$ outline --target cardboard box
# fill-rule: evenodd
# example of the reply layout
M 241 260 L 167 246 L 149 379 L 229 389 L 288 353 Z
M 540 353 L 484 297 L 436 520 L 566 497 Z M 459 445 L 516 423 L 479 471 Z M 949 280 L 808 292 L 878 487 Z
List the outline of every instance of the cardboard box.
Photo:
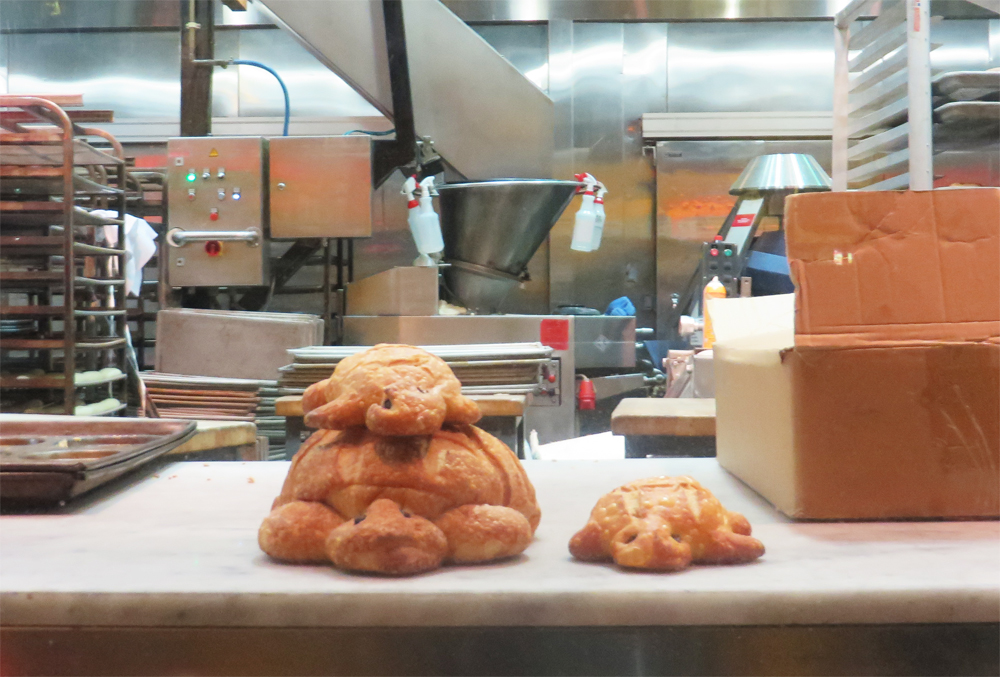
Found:
M 965 189 L 922 192 L 867 192 L 796 195 L 786 200 L 785 223 L 790 266 L 797 288 L 794 296 L 717 300 L 709 306 L 718 339 L 715 345 L 718 461 L 792 518 L 857 519 L 1000 517 L 1000 189 Z

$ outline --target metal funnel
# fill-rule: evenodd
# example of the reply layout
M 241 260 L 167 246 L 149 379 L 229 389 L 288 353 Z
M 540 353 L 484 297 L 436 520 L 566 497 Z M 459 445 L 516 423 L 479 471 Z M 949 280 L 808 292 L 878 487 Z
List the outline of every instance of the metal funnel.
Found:
M 733 195 L 740 195 L 747 192 L 782 191 L 806 192 L 811 191 L 830 191 L 832 186 L 830 178 L 811 154 L 773 154 L 755 157 L 743 171 L 729 191 Z
M 460 304 L 479 312 L 497 312 L 505 296 L 518 282 L 530 260 L 570 202 L 581 184 L 575 181 L 562 181 L 539 179 L 501 179 L 489 181 L 447 184 L 436 187 L 439 193 L 439 211 L 445 246 L 444 259 L 453 265 L 444 269 L 445 282 Z

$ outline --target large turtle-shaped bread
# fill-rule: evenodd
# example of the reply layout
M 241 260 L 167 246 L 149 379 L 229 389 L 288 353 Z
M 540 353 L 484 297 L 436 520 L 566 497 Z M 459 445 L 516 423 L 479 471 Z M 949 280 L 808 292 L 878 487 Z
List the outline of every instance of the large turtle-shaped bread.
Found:
M 440 423 L 426 435 L 388 436 L 371 431 L 363 422 L 337 430 L 318 430 L 303 445 L 294 458 L 284 485 L 257 534 L 260 546 L 269 556 L 285 562 L 333 562 L 339 569 L 390 574 L 412 574 L 436 568 L 444 562 L 465 563 L 481 562 L 518 555 L 530 544 L 541 517 L 533 488 L 517 457 L 506 445 L 482 430 L 464 423 Z M 420 349 L 409 349 L 396 366 L 375 359 L 376 380 L 388 391 L 368 406 L 390 411 L 410 389 L 418 395 L 412 401 L 423 402 L 438 412 L 455 393 L 446 393 L 443 398 L 419 398 L 431 392 L 441 392 L 434 380 L 415 379 L 409 356 Z M 345 370 L 349 382 L 338 379 L 339 368 L 324 386 L 346 402 L 361 401 L 361 405 L 348 407 L 355 412 L 365 404 L 355 389 L 371 392 L 371 382 L 355 369 Z M 414 357 L 422 366 L 432 362 L 431 374 L 444 367 L 447 377 L 455 378 L 445 363 L 421 350 Z M 480 416 L 475 403 L 462 397 L 462 407 L 475 407 L 474 418 Z M 408 410 L 420 419 L 421 407 L 416 405 Z M 393 379 L 394 368 L 401 378 Z

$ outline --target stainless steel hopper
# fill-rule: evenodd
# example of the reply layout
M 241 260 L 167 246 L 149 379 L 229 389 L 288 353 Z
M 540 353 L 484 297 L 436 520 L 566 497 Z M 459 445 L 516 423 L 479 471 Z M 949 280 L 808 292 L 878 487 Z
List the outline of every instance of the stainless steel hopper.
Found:
M 439 197 L 438 207 L 445 244 L 445 261 L 451 265 L 444 270 L 445 284 L 459 304 L 481 313 L 497 312 L 509 291 L 522 279 L 528 263 L 581 186 L 579 182 L 536 179 L 501 179 L 489 181 L 446 184 L 438 187 Z

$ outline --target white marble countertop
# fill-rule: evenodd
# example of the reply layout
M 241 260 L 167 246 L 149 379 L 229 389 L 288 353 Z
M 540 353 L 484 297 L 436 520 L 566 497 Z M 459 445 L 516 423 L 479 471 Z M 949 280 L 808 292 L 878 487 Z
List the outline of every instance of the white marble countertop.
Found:
M 559 626 L 624 625 L 737 625 L 1000 622 L 1000 522 L 791 523 L 717 465 L 714 459 L 663 458 L 614 461 L 526 461 L 544 513 L 535 541 L 517 561 L 477 567 L 447 567 L 418 577 L 394 579 L 349 575 L 324 566 L 290 566 L 272 562 L 257 549 L 256 532 L 287 472 L 287 462 L 175 463 L 112 494 L 88 498 L 58 514 L 0 516 L 0 615 L 5 626 L 194 626 L 263 627 L 516 625 Z M 745 512 L 768 551 L 760 561 L 744 566 L 698 567 L 672 574 L 627 572 L 613 566 L 578 563 L 568 555 L 567 544 L 601 494 L 627 481 L 662 474 L 691 474 L 712 490 L 728 508 Z

